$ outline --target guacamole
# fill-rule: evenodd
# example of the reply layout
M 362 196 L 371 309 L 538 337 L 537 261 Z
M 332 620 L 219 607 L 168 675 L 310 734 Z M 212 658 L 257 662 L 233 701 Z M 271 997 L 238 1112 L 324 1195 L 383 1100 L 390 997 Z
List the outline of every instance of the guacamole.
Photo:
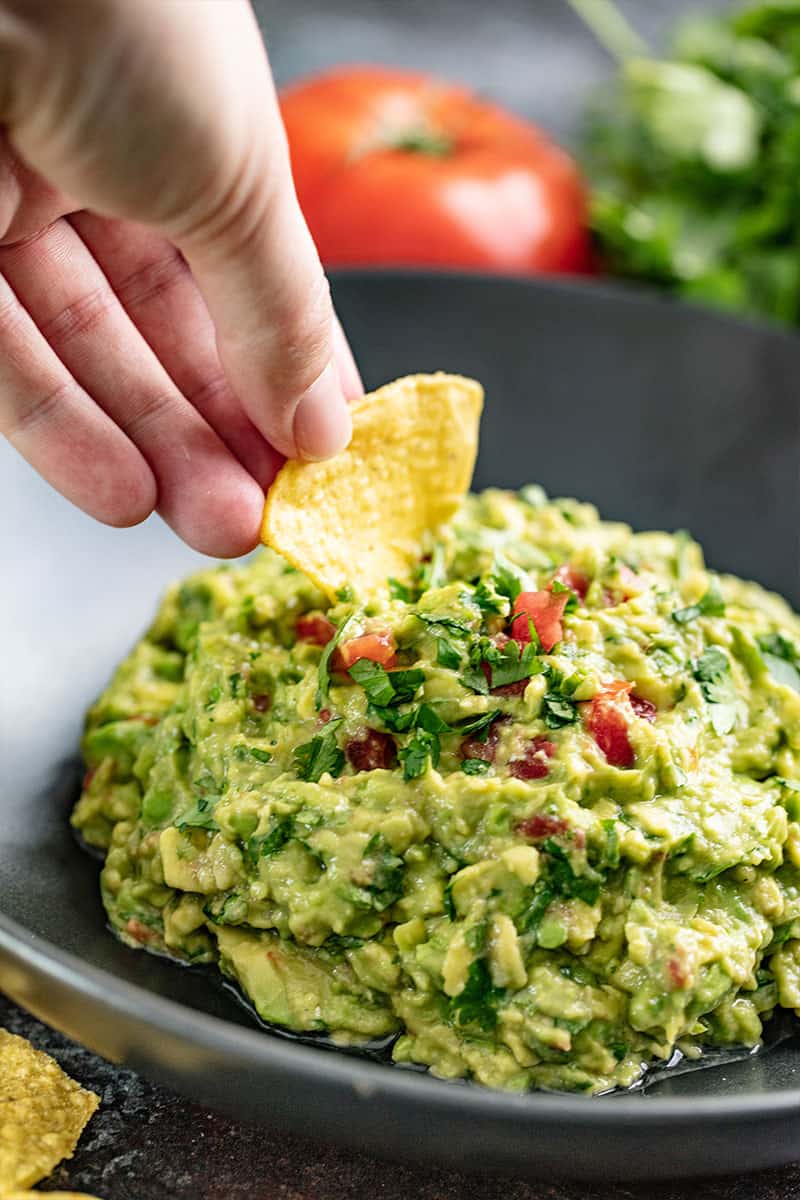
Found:
M 800 1010 L 800 621 L 783 600 L 751 583 L 710 573 L 689 534 L 640 533 L 599 519 L 594 507 L 529 489 L 469 496 L 449 526 L 427 545 L 412 584 L 391 580 L 385 600 L 363 604 L 346 588 L 332 607 L 305 577 L 268 550 L 247 562 L 201 571 L 169 590 L 153 623 L 88 714 L 83 749 L 88 772 L 72 821 L 84 839 L 105 852 L 101 894 L 113 927 L 125 943 L 190 963 L 214 963 L 239 986 L 265 1021 L 295 1032 L 324 1034 L 340 1043 L 390 1045 L 394 1060 L 497 1087 L 602 1091 L 635 1083 L 649 1065 L 714 1046 L 758 1044 L 764 1020 L 778 1007 Z

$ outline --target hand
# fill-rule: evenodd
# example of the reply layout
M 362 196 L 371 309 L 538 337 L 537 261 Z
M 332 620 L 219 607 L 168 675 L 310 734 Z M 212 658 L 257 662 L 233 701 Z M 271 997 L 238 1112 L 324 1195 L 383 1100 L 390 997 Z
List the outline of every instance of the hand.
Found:
M 0 0 L 0 173 L 0 429 L 33 466 L 69 499 L 100 520 L 118 526 L 136 524 L 155 508 L 187 543 L 209 554 L 227 556 L 246 552 L 256 544 L 264 494 L 284 455 L 323 459 L 344 447 L 351 432 L 346 400 L 361 391 L 357 370 L 334 316 L 324 275 L 294 194 L 285 139 L 265 53 L 249 6 L 242 0 L 83 0 L 79 5 L 40 0 Z

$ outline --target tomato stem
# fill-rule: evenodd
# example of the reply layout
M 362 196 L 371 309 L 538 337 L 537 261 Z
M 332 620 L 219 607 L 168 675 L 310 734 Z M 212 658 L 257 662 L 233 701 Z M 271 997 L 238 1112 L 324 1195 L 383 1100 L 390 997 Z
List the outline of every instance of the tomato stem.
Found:
M 439 131 L 421 126 L 412 128 L 393 134 L 386 139 L 386 145 L 391 149 L 408 152 L 425 154 L 432 157 L 445 157 L 452 152 L 454 144 L 451 138 Z

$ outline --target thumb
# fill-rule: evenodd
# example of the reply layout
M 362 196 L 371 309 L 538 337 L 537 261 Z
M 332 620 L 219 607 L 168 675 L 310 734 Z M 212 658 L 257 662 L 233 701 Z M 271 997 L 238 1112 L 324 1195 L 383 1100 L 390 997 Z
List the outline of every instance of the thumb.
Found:
M 189 5 L 181 0 L 85 0 L 81 6 L 54 5 L 45 0 L 3 0 L 0 24 L 0 118 L 17 153 L 49 183 L 75 199 L 77 206 L 146 224 L 174 242 L 184 253 L 211 312 L 225 374 L 254 424 L 277 449 L 289 456 L 326 457 L 342 448 L 350 438 L 350 419 L 342 384 L 354 392 L 361 384 L 336 327 L 327 282 L 294 192 L 286 140 L 264 48 L 251 9 L 244 0 Z

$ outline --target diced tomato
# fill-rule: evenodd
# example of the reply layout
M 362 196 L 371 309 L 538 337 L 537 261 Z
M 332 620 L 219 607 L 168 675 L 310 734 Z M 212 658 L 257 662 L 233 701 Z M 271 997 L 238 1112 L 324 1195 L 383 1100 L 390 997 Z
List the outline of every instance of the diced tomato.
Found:
M 635 714 L 640 718 L 646 720 L 651 724 L 655 722 L 656 716 L 658 711 L 656 705 L 644 698 L 631 693 L 630 698 L 630 702 Z
M 324 707 L 319 711 L 318 719 L 321 724 L 326 724 L 332 719 L 332 712 L 330 708 Z
M 500 717 L 490 724 L 485 740 L 481 741 L 477 736 L 468 737 L 463 740 L 460 747 L 460 751 L 462 759 L 480 759 L 487 762 L 494 762 L 498 743 L 503 726 L 511 719 L 507 717 Z
M 569 597 L 567 593 L 554 594 L 547 589 L 534 592 L 521 592 L 513 607 L 512 636 L 520 645 L 531 641 L 530 635 L 529 620 L 533 624 L 543 649 L 547 654 L 563 637 L 563 630 L 561 620 Z
M 360 659 L 367 659 L 377 663 L 389 670 L 396 665 L 396 642 L 390 631 L 366 633 L 343 643 L 334 654 L 332 663 L 334 670 L 346 670 Z
M 363 737 L 352 739 L 346 744 L 346 756 L 356 771 L 370 771 L 381 768 L 388 769 L 392 767 L 396 760 L 396 746 L 393 738 L 389 734 L 366 728 Z
M 332 639 L 336 632 L 336 627 L 324 614 L 317 612 L 311 612 L 303 615 L 298 618 L 295 625 L 295 632 L 298 640 L 312 643 L 321 646 L 325 646 Z
M 544 737 L 539 736 L 530 740 L 525 749 L 522 756 L 511 759 L 508 764 L 511 775 L 519 779 L 526 780 L 544 778 L 549 774 L 549 760 L 554 754 L 556 750 L 555 744 Z
M 554 576 L 554 579 L 574 591 L 581 600 L 584 600 L 588 590 L 589 585 L 589 581 L 586 575 L 569 564 L 564 564 L 559 567 Z
M 271 705 L 271 698 L 269 694 L 265 693 L 252 694 L 252 703 L 255 710 L 261 713 L 268 711 Z
M 154 931 L 135 918 L 130 918 L 125 925 L 125 929 L 130 937 L 142 944 L 147 944 L 155 939 L 156 935 Z
M 515 697 L 523 694 L 530 681 L 529 677 L 509 684 L 499 686 L 491 689 L 491 694 L 496 696 Z
M 610 764 L 622 768 L 628 768 L 633 766 L 635 759 L 634 751 L 629 739 L 628 726 L 625 710 L 631 685 L 625 681 L 615 681 L 598 692 L 589 704 L 586 725 L 590 733 Z
M 566 832 L 569 827 L 567 820 L 550 815 L 536 813 L 522 821 L 517 827 L 517 831 L 532 840 L 540 840 L 552 836 L 557 836 Z
M 672 986 L 676 989 L 683 989 L 687 986 L 689 979 L 684 964 L 679 960 L 677 956 L 672 956 L 667 963 L 667 970 Z

